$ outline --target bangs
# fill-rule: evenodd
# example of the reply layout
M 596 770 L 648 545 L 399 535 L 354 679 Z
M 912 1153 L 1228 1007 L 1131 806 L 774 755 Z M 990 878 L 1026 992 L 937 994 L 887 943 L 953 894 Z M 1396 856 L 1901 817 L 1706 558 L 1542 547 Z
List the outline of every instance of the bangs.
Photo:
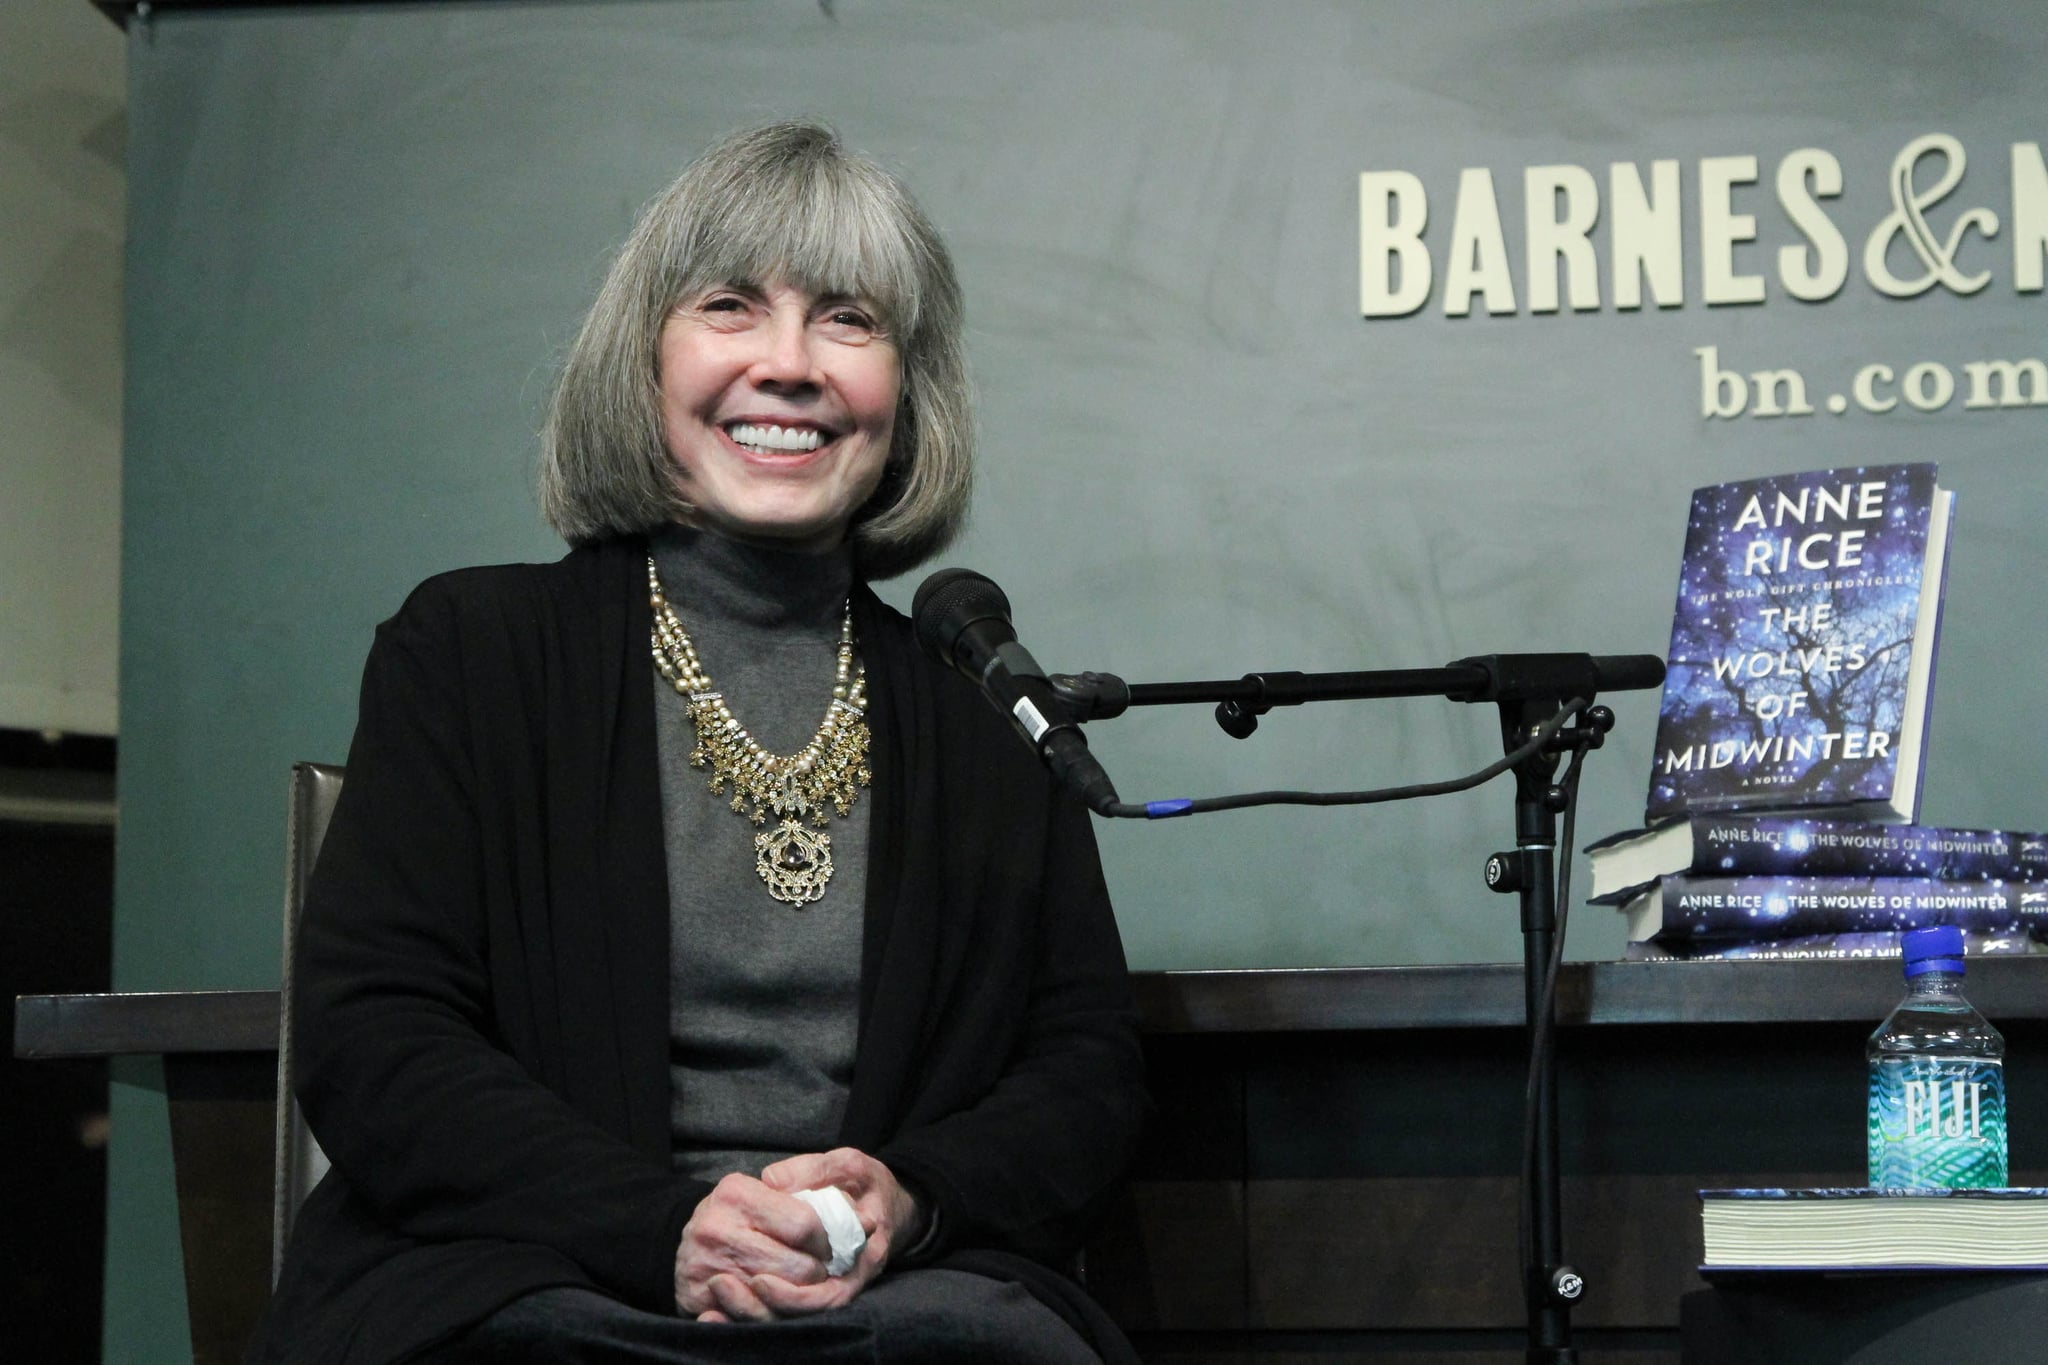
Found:
M 670 276 L 677 286 L 665 305 L 719 285 L 785 283 L 818 297 L 847 297 L 873 308 L 886 335 L 901 349 L 916 332 L 919 318 L 922 245 L 905 228 L 919 219 L 885 180 L 860 174 L 861 166 L 815 157 L 781 158 L 767 165 L 739 166 L 698 189 L 701 197 L 687 207 L 672 246 Z

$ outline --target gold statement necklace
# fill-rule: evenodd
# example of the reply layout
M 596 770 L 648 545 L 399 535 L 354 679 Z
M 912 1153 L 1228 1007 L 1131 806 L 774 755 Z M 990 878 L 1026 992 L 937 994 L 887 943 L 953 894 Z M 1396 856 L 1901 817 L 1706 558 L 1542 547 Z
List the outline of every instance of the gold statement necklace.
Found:
M 686 701 L 697 740 L 688 760 L 694 768 L 710 768 L 709 791 L 721 795 L 732 785 L 730 809 L 761 826 L 772 812 L 782 823 L 755 836 L 756 870 L 775 900 L 799 906 L 820 900 L 833 873 L 826 804 L 840 817 L 850 815 L 858 788 L 872 779 L 866 760 L 871 735 L 865 721 L 865 669 L 855 656 L 850 600 L 843 617 L 831 703 L 814 737 L 793 755 L 769 754 L 735 718 L 700 661 L 689 636 L 664 595 L 655 561 L 648 557 L 654 663 L 661 674 Z

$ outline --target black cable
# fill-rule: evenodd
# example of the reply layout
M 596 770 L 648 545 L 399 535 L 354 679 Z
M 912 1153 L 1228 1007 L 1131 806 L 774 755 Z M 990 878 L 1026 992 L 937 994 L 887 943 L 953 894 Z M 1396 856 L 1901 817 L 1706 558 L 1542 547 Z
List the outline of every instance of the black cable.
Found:
M 1445 781 L 1351 792 L 1266 791 L 1211 798 L 1180 798 L 1136 804 L 1117 802 L 1097 811 L 1113 818 L 1158 819 L 1267 805 L 1333 806 L 1371 804 L 1452 793 L 1480 786 L 1541 751 L 1551 738 L 1589 703 L 1576 698 L 1535 732 L 1529 741 L 1501 759 L 1467 776 Z

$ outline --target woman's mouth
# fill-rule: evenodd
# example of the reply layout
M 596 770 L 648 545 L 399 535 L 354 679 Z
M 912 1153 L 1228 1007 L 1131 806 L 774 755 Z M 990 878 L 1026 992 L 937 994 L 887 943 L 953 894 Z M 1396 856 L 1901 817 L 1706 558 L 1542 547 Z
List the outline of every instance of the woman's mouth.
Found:
M 829 435 L 816 427 L 747 422 L 734 422 L 723 427 L 729 438 L 743 450 L 751 454 L 772 456 L 808 453 L 817 449 L 829 439 Z

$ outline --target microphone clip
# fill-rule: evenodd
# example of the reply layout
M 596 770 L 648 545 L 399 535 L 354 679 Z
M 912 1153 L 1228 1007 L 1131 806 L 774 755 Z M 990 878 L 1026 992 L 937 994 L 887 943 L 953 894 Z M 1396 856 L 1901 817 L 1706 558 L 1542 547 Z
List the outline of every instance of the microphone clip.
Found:
M 1053 674 L 1046 676 L 1050 687 L 1069 718 L 1076 723 L 1116 717 L 1124 713 L 1130 705 L 1130 687 L 1123 679 L 1115 675 L 1090 671 L 1077 674 Z

